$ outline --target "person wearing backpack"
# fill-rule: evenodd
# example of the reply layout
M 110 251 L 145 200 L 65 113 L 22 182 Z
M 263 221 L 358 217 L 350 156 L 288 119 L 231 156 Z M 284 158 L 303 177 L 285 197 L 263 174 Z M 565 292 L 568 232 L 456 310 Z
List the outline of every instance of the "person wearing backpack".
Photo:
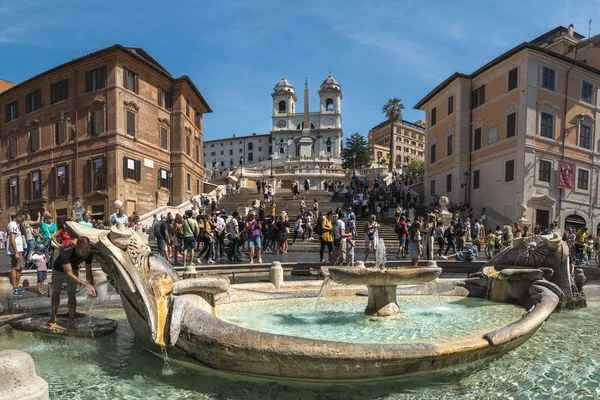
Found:
M 395 227 L 395 232 L 398 236 L 399 244 L 398 253 L 397 251 L 396 259 L 400 258 L 404 259 L 406 254 L 406 241 L 408 229 L 406 222 L 406 216 L 401 216 L 399 221 Z

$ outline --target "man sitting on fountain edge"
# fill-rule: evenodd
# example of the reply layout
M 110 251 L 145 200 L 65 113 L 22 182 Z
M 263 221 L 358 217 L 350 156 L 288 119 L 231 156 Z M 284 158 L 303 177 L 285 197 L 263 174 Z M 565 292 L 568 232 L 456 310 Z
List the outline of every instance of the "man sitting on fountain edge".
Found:
M 55 262 L 52 277 L 52 283 L 51 316 L 48 325 L 55 326 L 57 313 L 60 302 L 60 296 L 62 289 L 63 283 L 66 283 L 68 299 L 68 308 L 69 316 L 68 327 L 72 327 L 76 313 L 76 294 L 78 285 L 85 286 L 91 296 L 95 298 L 96 292 L 93 283 L 93 276 L 91 267 L 92 263 L 92 254 L 90 250 L 90 241 L 87 237 L 83 236 L 78 239 L 76 244 L 70 244 L 61 248 L 59 255 Z M 80 264 L 85 261 L 86 265 L 86 281 L 82 281 L 78 276 L 78 272 Z

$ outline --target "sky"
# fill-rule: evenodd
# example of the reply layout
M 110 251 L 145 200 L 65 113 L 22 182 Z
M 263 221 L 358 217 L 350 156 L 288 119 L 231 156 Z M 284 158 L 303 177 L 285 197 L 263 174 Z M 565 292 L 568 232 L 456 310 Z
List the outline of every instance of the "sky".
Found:
M 405 106 L 404 119 L 413 121 L 424 118 L 424 114 L 412 107 L 425 95 L 455 71 L 470 73 L 507 50 L 558 26 L 573 23 L 577 32 L 588 36 L 588 21 L 592 19 L 592 35 L 600 33 L 600 0 L 459 1 L 345 0 L 222 0 L 218 1 L 194 0 L 167 1 L 141 0 L 91 2 L 83 0 L 0 0 L 0 79 L 19 82 L 69 60 L 114 44 L 143 48 L 174 76 L 189 75 L 214 111 L 204 116 L 204 140 L 269 132 L 271 127 L 272 89 L 284 75 L 296 88 L 298 95 L 297 112 L 303 109 L 303 88 L 305 77 L 309 83 L 311 111 L 318 111 L 318 88 L 330 71 L 342 86 L 342 127 L 347 138 L 356 131 L 365 136 L 369 130 L 384 120 L 381 108 L 388 98 L 399 97 Z

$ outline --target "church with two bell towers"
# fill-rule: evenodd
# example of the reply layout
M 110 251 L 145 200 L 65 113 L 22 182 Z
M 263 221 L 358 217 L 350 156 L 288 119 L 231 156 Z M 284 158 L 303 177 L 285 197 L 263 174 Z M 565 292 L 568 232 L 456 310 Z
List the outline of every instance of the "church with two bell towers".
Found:
M 275 86 L 271 95 L 273 100 L 271 140 L 273 159 L 293 159 L 297 158 L 331 160 L 341 160 L 342 139 L 343 133 L 341 125 L 342 120 L 341 111 L 342 90 L 340 85 L 330 73 L 320 86 L 319 91 L 319 112 L 310 112 L 308 82 L 305 80 L 303 113 L 296 112 L 297 95 L 294 87 L 284 76 Z

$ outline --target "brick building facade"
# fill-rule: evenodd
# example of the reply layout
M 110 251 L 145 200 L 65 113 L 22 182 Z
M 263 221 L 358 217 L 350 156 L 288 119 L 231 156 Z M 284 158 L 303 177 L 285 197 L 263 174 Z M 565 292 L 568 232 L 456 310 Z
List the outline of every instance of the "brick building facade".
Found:
M 5 226 L 10 216 L 23 207 L 33 211 L 46 208 L 59 220 L 72 214 L 72 206 L 78 201 L 97 217 L 106 217 L 113 212 L 113 201 L 120 199 L 129 215 L 135 210 L 142 213 L 169 203 L 178 204 L 201 192 L 204 173 L 202 147 L 202 115 L 213 111 L 188 76 L 175 78 L 142 49 L 115 45 L 62 64 L 0 93 L 0 170 L 2 186 L 0 225 Z

